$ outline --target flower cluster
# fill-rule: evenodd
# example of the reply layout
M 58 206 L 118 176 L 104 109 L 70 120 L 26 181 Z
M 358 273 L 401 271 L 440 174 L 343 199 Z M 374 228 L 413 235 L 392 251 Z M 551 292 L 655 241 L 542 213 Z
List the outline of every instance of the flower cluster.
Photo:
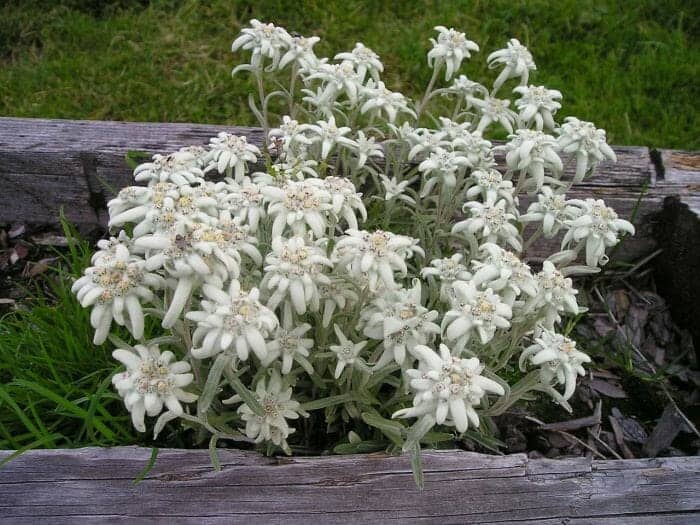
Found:
M 324 408 L 313 421 L 325 421 L 325 433 L 335 436 L 353 429 L 353 438 L 414 448 L 433 426 L 443 425 L 465 433 L 533 389 L 546 393 L 566 408 L 589 357 L 560 333 L 564 317 L 582 312 L 572 274 L 597 272 L 608 260 L 605 251 L 635 229 L 599 199 L 567 199 L 568 190 L 606 160 L 615 160 L 603 131 L 570 116 L 557 125 L 563 95 L 557 90 L 528 83 L 536 65 L 529 50 L 515 39 L 487 57 L 490 68 L 502 68 L 489 88 L 459 73 L 462 66 L 480 48 L 457 29 L 438 26 L 427 60 L 434 73 L 421 102 L 388 89 L 382 78 L 384 66 L 376 53 L 361 43 L 331 60 L 314 54 L 318 38 L 294 35 L 277 26 L 252 20 L 231 47 L 249 58 L 233 72 L 253 74 L 259 92 L 250 96 L 251 107 L 265 134 L 258 144 L 233 130 L 222 132 L 208 142 L 154 157 L 134 170 L 136 185 L 122 189 L 108 204 L 113 237 L 99 242 L 91 265 L 72 287 L 82 305 L 90 308 L 95 344 L 105 343 L 114 324 L 124 326 L 136 342 L 134 347 L 113 336 L 115 358 L 127 367 L 113 379 L 138 431 L 146 430 L 145 416 L 156 417 L 155 432 L 177 417 L 221 439 L 244 439 L 290 453 L 302 428 L 294 420 Z M 531 260 L 527 249 L 541 236 L 560 239 L 560 250 L 543 261 Z M 518 356 L 523 375 L 518 388 L 508 389 L 502 373 Z M 449 118 L 431 113 L 434 97 L 454 105 Z M 510 134 L 504 145 L 494 146 L 488 134 L 498 126 Z M 495 95 L 514 78 L 513 101 Z M 570 161 L 577 166 L 571 178 L 563 167 Z M 443 73 L 450 86 L 438 87 Z

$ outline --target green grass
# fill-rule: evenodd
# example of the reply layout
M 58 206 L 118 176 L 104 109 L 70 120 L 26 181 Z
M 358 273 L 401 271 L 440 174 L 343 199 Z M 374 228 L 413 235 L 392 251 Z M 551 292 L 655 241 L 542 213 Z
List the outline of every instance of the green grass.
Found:
M 81 307 L 70 291 L 72 276 L 78 275 L 89 261 L 90 249 L 88 243 L 73 237 L 69 253 L 62 256 L 60 266 L 45 278 L 47 290 L 36 292 L 31 300 L 20 309 L 0 318 L 0 449 L 17 449 L 67 447 L 91 445 L 137 444 L 140 440 L 130 424 L 128 413 L 124 410 L 120 399 L 113 390 L 109 380 L 119 365 L 111 358 L 109 345 L 95 347 L 92 343 L 92 330 L 89 323 L 89 311 Z
M 141 434 L 134 430 L 129 415 L 111 383 L 112 375 L 123 367 L 110 356 L 114 346 L 109 342 L 96 347 L 92 341 L 94 331 L 89 322 L 90 309 L 82 308 L 71 290 L 72 283 L 90 263 L 90 258 L 94 250 L 92 244 L 79 236 L 77 230 L 64 220 L 62 224 L 69 248 L 57 253 L 58 259 L 56 266 L 32 281 L 35 287 L 15 310 L 0 317 L 0 449 L 13 449 L 19 452 L 35 448 L 72 448 L 84 446 L 106 446 L 127 445 L 189 447 L 197 444 L 197 438 L 173 423 L 154 441 L 150 432 Z M 146 318 L 145 335 L 148 339 L 161 330 L 158 320 Z M 127 340 L 127 331 L 120 329 L 112 333 Z
M 243 76 L 230 79 L 231 68 L 244 57 L 230 54 L 230 44 L 241 26 L 253 17 L 271 21 L 304 34 L 318 34 L 324 40 L 316 47 L 320 54 L 332 55 L 362 41 L 379 53 L 385 62 L 388 85 L 417 97 L 431 75 L 424 61 L 434 25 L 441 24 L 463 29 L 483 49 L 462 70 L 477 80 L 486 81 L 485 56 L 514 36 L 532 48 L 539 69 L 532 81 L 564 92 L 562 115 L 575 115 L 607 129 L 611 143 L 694 149 L 700 149 L 700 121 L 698 113 L 700 66 L 700 3 L 677 0 L 602 1 L 582 0 L 543 1 L 539 0 L 313 2 L 212 0 L 208 2 L 156 0 L 150 3 L 123 0 L 106 5 L 96 0 L 11 0 L 0 8 L 0 114 L 12 116 L 242 124 L 253 124 L 245 98 L 250 86 Z

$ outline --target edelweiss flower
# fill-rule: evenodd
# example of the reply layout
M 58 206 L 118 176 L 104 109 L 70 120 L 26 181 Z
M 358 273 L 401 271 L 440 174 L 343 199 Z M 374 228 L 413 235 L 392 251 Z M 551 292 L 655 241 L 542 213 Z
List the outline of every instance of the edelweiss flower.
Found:
M 115 198 L 111 199 L 107 204 L 110 220 L 108 224 L 109 227 L 136 221 L 142 220 L 153 207 L 154 189 L 150 187 L 134 186 L 128 186 L 121 189 Z M 159 183 L 160 188 L 165 186 L 174 188 L 174 183 Z M 120 217 L 125 213 L 123 221 Z
M 548 385 L 564 385 L 564 391 L 561 397 L 565 402 L 573 395 L 576 385 L 576 375 L 585 376 L 585 371 L 582 364 L 591 362 L 591 358 L 583 352 L 576 350 L 576 342 L 560 334 L 545 329 L 535 341 L 535 343 L 524 350 L 519 359 L 520 368 L 524 371 L 526 362 L 540 367 L 540 377 L 543 384 Z
M 458 94 L 465 98 L 472 97 L 478 94 L 483 97 L 488 94 L 488 90 L 481 84 L 471 80 L 465 75 L 459 75 L 459 77 L 455 78 L 451 86 L 446 89 L 450 92 Z
M 585 243 L 586 259 L 586 265 L 591 266 L 604 265 L 609 261 L 605 253 L 605 248 L 615 246 L 619 241 L 618 235 L 621 231 L 634 235 L 635 229 L 631 223 L 623 219 L 619 219 L 617 214 L 612 208 L 605 206 L 604 200 L 596 199 L 588 199 L 584 201 L 572 199 L 569 203 L 580 207 L 576 217 L 564 222 L 569 229 L 562 240 L 562 247 L 568 246 L 574 243 Z
M 241 219 L 242 224 L 247 224 L 250 228 L 251 233 L 256 233 L 260 219 L 266 216 L 264 204 L 264 196 L 261 190 L 261 185 L 245 180 L 239 185 L 234 183 L 230 191 L 223 199 L 223 203 L 236 217 Z
M 208 358 L 221 352 L 234 351 L 240 360 L 244 361 L 248 359 L 250 350 L 262 361 L 268 357 L 266 341 L 278 325 L 278 319 L 272 311 L 259 302 L 259 289 L 253 288 L 248 292 L 242 291 L 238 280 L 232 279 L 227 293 L 215 286 L 205 283 L 201 288 L 206 299 L 201 300 L 202 311 L 193 311 L 186 313 L 186 318 L 198 323 L 193 335 L 191 354 L 198 359 Z
M 390 288 L 395 288 L 394 272 L 399 272 L 401 276 L 405 276 L 407 272 L 406 260 L 412 257 L 417 253 L 424 257 L 424 252 L 418 245 L 416 239 L 379 230 L 371 232 L 360 230 L 348 229 L 345 236 L 341 237 L 336 243 L 332 257 L 338 269 L 346 272 L 359 279 L 366 278 L 371 292 L 376 292 L 382 284 Z
M 119 226 L 129 223 L 134 223 L 133 234 L 135 238 L 150 233 L 165 233 L 174 231 L 180 227 L 193 227 L 200 224 L 209 222 L 217 213 L 218 202 L 216 198 L 208 194 L 207 189 L 210 183 L 205 182 L 196 187 L 186 186 L 178 186 L 168 183 L 159 183 L 150 187 L 149 201 L 142 205 L 138 205 L 128 208 L 129 199 L 122 200 L 121 195 L 109 203 L 111 217 L 108 226 Z M 136 205 L 136 199 L 130 202 Z M 119 214 L 116 210 L 123 210 Z
M 122 229 L 116 237 L 112 236 L 108 239 L 102 239 L 97 241 L 96 246 L 100 249 L 91 256 L 91 263 L 95 266 L 99 266 L 103 263 L 107 264 L 117 257 L 117 251 L 121 250 L 120 246 L 126 247 L 130 254 L 134 255 L 138 253 L 133 245 L 132 240 L 123 229 Z
M 268 214 L 274 219 L 272 227 L 272 239 L 278 238 L 284 233 L 285 229 L 289 227 L 295 235 L 304 235 L 309 229 L 317 239 L 325 235 L 328 222 L 327 214 L 332 209 L 331 196 L 326 189 L 322 179 L 308 179 L 301 181 L 287 181 L 282 188 L 271 186 L 267 186 L 261 189 L 268 203 Z
M 527 209 L 527 213 L 520 216 L 521 222 L 542 221 L 542 230 L 546 238 L 551 238 L 557 234 L 566 220 L 575 217 L 578 211 L 566 198 L 566 195 L 562 193 L 555 193 L 550 186 L 543 186 L 537 196 L 537 202 L 532 202 Z
M 576 315 L 581 311 L 577 303 L 576 298 L 577 290 L 572 287 L 572 282 L 571 278 L 565 278 L 559 270 L 549 261 L 543 261 L 543 270 L 536 275 L 538 294 L 530 300 L 528 307 L 540 309 L 544 319 L 545 328 L 553 329 L 554 323 L 561 321 L 560 312 L 567 312 Z
M 437 40 L 430 38 L 434 48 L 428 53 L 428 63 L 429 67 L 438 67 L 444 62 L 446 66 L 445 80 L 448 81 L 459 68 L 464 58 L 469 58 L 472 52 L 479 52 L 479 46 L 474 42 L 467 39 L 465 33 L 459 32 L 452 28 L 448 29 L 443 26 L 436 26 L 435 30 L 439 32 Z
M 360 327 L 365 336 L 382 341 L 383 352 L 376 364 L 375 368 L 381 368 L 393 361 L 400 365 L 404 363 L 408 351 L 409 355 L 416 345 L 430 344 L 435 334 L 440 334 L 440 327 L 434 322 L 440 314 L 436 311 L 430 311 L 421 304 L 421 287 L 419 279 L 413 279 L 413 288 L 409 289 L 398 288 L 379 295 L 362 309 L 360 316 Z
M 280 60 L 278 66 L 280 70 L 285 68 L 289 64 L 293 62 L 297 63 L 301 69 L 308 70 L 318 66 L 319 61 L 313 50 L 313 46 L 321 40 L 316 36 L 309 37 L 293 36 L 288 43 L 289 48 Z
M 468 159 L 457 152 L 445 150 L 441 148 L 437 148 L 428 158 L 419 164 L 418 169 L 423 175 L 426 180 L 425 184 L 420 194 L 421 198 L 427 196 L 439 182 L 441 183 L 444 191 L 448 191 L 457 185 L 457 177 L 458 173 L 463 173 L 468 163 Z
M 436 259 L 431 260 L 430 266 L 424 267 L 421 271 L 421 277 L 426 278 L 432 276 L 436 278 L 440 281 L 440 298 L 446 302 L 450 302 L 454 297 L 452 285 L 455 281 L 460 280 L 467 281 L 472 277 L 467 268 L 462 262 L 464 258 L 463 254 L 457 253 L 448 258 Z
M 209 164 L 204 172 L 214 169 L 223 174 L 229 170 L 233 170 L 234 178 L 236 182 L 241 182 L 246 171 L 248 162 L 257 163 L 257 156 L 261 155 L 260 150 L 255 146 L 248 143 L 245 136 L 237 136 L 224 132 L 220 132 L 218 136 L 210 139 L 210 151 L 207 157 Z
M 309 126 L 306 124 L 299 124 L 299 122 L 286 115 L 284 115 L 282 123 L 279 128 L 275 128 L 271 129 L 268 135 L 270 142 L 277 145 L 277 140 L 281 140 L 281 150 L 288 154 L 293 151 L 294 146 L 299 145 L 303 145 L 307 146 L 313 143 L 305 134 Z
M 407 133 L 406 138 L 412 145 L 408 155 L 408 159 L 412 160 L 420 155 L 427 156 L 441 148 L 444 149 L 451 146 L 450 142 L 447 138 L 446 133 L 442 131 L 434 131 L 424 128 L 419 128 L 411 132 Z
M 266 24 L 262 23 L 255 19 L 250 20 L 251 28 L 242 28 L 241 33 L 232 44 L 232 51 L 235 52 L 239 49 L 249 50 L 252 54 L 251 58 L 250 65 L 256 68 L 261 68 L 264 57 L 272 60 L 272 64 L 267 69 L 271 71 L 278 67 L 282 54 L 287 48 L 291 39 L 288 33 L 281 27 L 277 27 L 270 23 Z M 240 66 L 234 69 L 233 74 L 242 67 Z
M 416 114 L 408 105 L 408 101 L 404 95 L 398 92 L 391 91 L 386 88 L 384 82 L 370 80 L 361 90 L 361 95 L 363 102 L 360 108 L 360 112 L 364 114 L 371 111 L 373 115 L 378 115 L 383 112 L 387 115 L 388 121 L 391 125 L 395 122 L 396 118 L 399 113 L 406 113 L 416 119 Z
M 85 269 L 85 275 L 77 280 L 72 287 L 72 292 L 76 294 L 78 300 L 83 307 L 93 306 L 90 318 L 91 325 L 95 330 L 93 341 L 96 345 L 102 344 L 106 339 L 113 320 L 119 325 L 125 326 L 136 339 L 143 338 L 144 316 L 140 301 L 151 302 L 155 299 L 151 289 L 164 288 L 165 281 L 161 276 L 146 271 L 144 260 L 140 256 L 131 255 L 125 244 L 116 244 L 107 254 L 103 253 L 95 257 L 96 265 Z
M 268 366 L 276 359 L 281 358 L 282 362 L 281 371 L 282 374 L 288 374 L 291 370 L 294 361 L 297 361 L 306 371 L 309 375 L 313 375 L 314 371 L 313 367 L 310 362 L 306 359 L 309 355 L 309 351 L 314 347 L 314 339 L 302 337 L 312 328 L 308 323 L 304 323 L 292 329 L 279 327 L 271 341 L 267 343 L 268 356 L 263 362 L 263 366 Z
M 145 432 L 144 418 L 146 414 L 151 417 L 158 416 L 165 406 L 175 416 L 183 415 L 183 408 L 180 402 L 190 403 L 196 400 L 198 396 L 182 390 L 193 381 L 193 374 L 189 373 L 190 365 L 183 361 L 172 362 L 175 357 L 172 352 L 166 351 L 161 354 L 158 346 L 135 345 L 136 352 L 119 348 L 113 351 L 112 356 L 126 366 L 126 371 L 114 375 L 112 382 L 123 399 L 127 410 L 131 413 L 133 426 L 140 432 Z
M 376 157 L 383 158 L 384 156 L 381 146 L 375 143 L 375 137 L 366 137 L 363 131 L 359 131 L 356 143 L 357 144 L 356 149 L 358 161 L 358 168 L 364 167 L 369 157 Z
M 311 179 L 318 179 L 319 175 L 316 169 L 319 163 L 312 159 L 305 159 L 299 156 L 287 159 L 287 162 L 281 162 L 273 163 L 269 168 L 270 173 L 257 172 L 253 176 L 253 181 L 262 186 L 271 185 L 281 187 L 286 182 L 291 180 L 302 181 L 306 178 Z M 307 146 L 303 144 L 303 148 L 306 150 Z
M 198 157 L 187 151 L 180 151 L 167 155 L 163 155 L 157 154 L 153 156 L 152 162 L 142 164 L 136 167 L 134 171 L 134 179 L 138 182 L 148 182 L 149 185 L 161 182 L 163 183 L 167 182 L 175 184 L 179 186 L 203 181 L 203 171 L 201 170 Z
M 504 100 L 495 98 L 491 96 L 486 96 L 483 100 L 475 97 L 469 97 L 468 102 L 477 107 L 481 114 L 481 117 L 475 131 L 481 134 L 493 123 L 500 123 L 509 133 L 513 133 L 514 125 L 517 118 L 517 114 L 509 108 L 510 104 L 510 100 Z
M 231 217 L 229 210 L 221 210 L 219 214 L 219 219 L 213 222 L 212 226 L 200 228 L 193 233 L 193 239 L 215 243 L 212 247 L 212 254 L 226 263 L 228 254 L 235 264 L 226 266 L 232 277 L 238 278 L 240 274 L 241 253 L 245 254 L 259 267 L 262 263 L 262 256 L 257 248 L 258 239 L 250 234 L 251 227 L 244 224 L 240 217 Z
M 327 104 L 335 102 L 339 95 L 343 93 L 347 96 L 350 103 L 353 107 L 357 102 L 358 92 L 362 85 L 361 80 L 352 62 L 346 61 L 340 64 L 319 64 L 309 75 L 305 77 L 305 81 L 318 80 L 322 81 L 324 86 L 322 91 L 319 97 L 321 101 Z M 329 120 L 334 118 L 331 115 Z M 332 125 L 335 126 L 334 120 Z
M 577 183 L 582 181 L 589 169 L 594 169 L 600 161 L 608 159 L 616 163 L 616 155 L 607 143 L 605 130 L 595 128 L 594 123 L 581 121 L 573 117 L 567 117 L 564 123 L 558 131 L 559 135 L 558 142 L 561 149 L 564 153 L 574 153 L 576 157 L 576 172 L 573 182 Z
M 322 180 L 324 185 L 331 197 L 331 209 L 337 220 L 344 219 L 347 223 L 349 228 L 353 229 L 357 229 L 358 225 L 356 213 L 359 213 L 363 221 L 367 219 L 367 213 L 362 200 L 362 194 L 357 192 L 355 186 L 350 179 L 342 177 L 329 176 Z
M 458 348 L 463 349 L 470 339 L 473 331 L 478 334 L 481 344 L 485 345 L 493 338 L 497 329 L 505 329 L 510 327 L 509 319 L 513 316 L 511 307 L 505 303 L 489 288 L 479 291 L 473 281 L 454 281 L 453 286 L 454 297 L 451 309 L 445 315 L 442 322 L 442 330 L 446 340 L 455 342 Z
M 318 87 L 314 90 L 310 89 L 302 89 L 301 92 L 306 95 L 302 99 L 302 101 L 308 104 L 317 110 L 317 112 L 330 119 L 334 115 L 333 111 L 335 107 L 341 105 L 336 102 L 335 98 L 327 98 L 326 93 L 322 87 Z
M 323 315 L 322 326 L 328 327 L 336 309 L 340 311 L 344 310 L 347 305 L 355 304 L 358 300 L 358 296 L 349 283 L 336 277 L 330 276 L 330 283 L 319 285 L 319 291 L 323 305 Z
M 555 138 L 540 131 L 520 129 L 510 136 L 510 140 L 505 145 L 507 167 L 514 171 L 520 171 L 521 176 L 529 177 L 528 186 L 536 191 L 540 190 L 545 181 L 545 169 L 547 169 L 558 179 L 563 169 L 562 161 L 557 152 L 559 148 Z
M 560 102 L 562 95 L 560 91 L 547 89 L 543 86 L 517 86 L 513 91 L 520 94 L 520 98 L 516 100 L 515 104 L 520 113 L 519 117 L 526 126 L 535 125 L 535 129 L 541 131 L 545 126 L 549 129 L 554 129 L 556 125 L 554 121 L 553 116 L 561 106 Z
M 298 419 L 301 411 L 299 402 L 292 399 L 292 388 L 284 386 L 280 373 L 273 369 L 269 382 L 264 378 L 259 380 L 256 387 L 255 395 L 264 412 L 263 416 L 256 415 L 246 404 L 242 404 L 237 410 L 241 417 L 246 423 L 245 434 L 257 443 L 267 441 L 281 447 L 288 454 L 292 453 L 285 439 L 296 430 L 288 426 L 287 419 Z M 236 395 L 223 402 L 229 404 L 242 401 L 240 396 Z
M 368 72 L 375 81 L 379 81 L 379 73 L 383 72 L 383 65 L 378 55 L 369 48 L 358 42 L 355 47 L 351 52 L 345 52 L 337 54 L 333 59 L 347 61 L 353 65 L 357 72 L 359 83 L 363 83 Z
M 217 278 L 225 282 L 230 276 L 230 270 L 237 266 L 240 256 L 233 244 L 227 252 L 217 248 L 218 240 L 211 240 L 204 236 L 200 236 L 200 230 L 184 228 L 180 233 L 159 233 L 143 236 L 135 240 L 135 245 L 146 251 L 146 269 L 151 270 L 164 269 L 168 275 L 178 280 L 168 308 L 162 322 L 163 328 L 170 328 L 175 324 L 183 310 L 195 286 L 205 278 Z
M 358 343 L 354 343 L 345 336 L 336 323 L 334 330 L 339 344 L 335 345 L 330 345 L 330 350 L 336 354 L 337 362 L 334 375 L 335 379 L 340 378 L 343 370 L 348 365 L 356 367 L 365 372 L 370 372 L 369 368 L 364 361 L 359 355 L 363 348 L 367 345 L 368 341 L 362 341 Z
M 275 310 L 282 301 L 286 299 L 284 306 L 285 320 L 291 321 L 292 305 L 297 314 L 301 315 L 305 313 L 308 307 L 315 312 L 319 310 L 320 304 L 320 295 L 317 286 L 330 283 L 329 277 L 323 273 L 323 266 L 332 267 L 331 261 L 325 257 L 324 250 L 317 245 L 307 244 L 304 238 L 296 236 L 288 240 L 278 237 L 272 240 L 272 250 L 266 258 L 265 274 L 260 288 L 273 292 L 267 302 L 269 308 Z
M 336 127 L 335 117 L 331 115 L 327 121 L 319 120 L 316 125 L 309 125 L 308 129 L 310 133 L 310 138 L 314 143 L 319 142 L 321 145 L 321 159 L 326 159 L 333 148 L 337 145 L 341 145 L 353 149 L 357 148 L 356 142 L 344 136 L 352 130 L 348 127 Z
M 408 418 L 415 417 L 428 418 L 429 422 L 454 426 L 459 433 L 465 432 L 470 424 L 474 427 L 479 427 L 479 417 L 475 410 L 485 396 L 490 393 L 502 396 L 506 393 L 499 383 L 482 375 L 483 367 L 477 358 L 463 359 L 452 355 L 447 345 L 440 344 L 440 355 L 426 346 L 418 346 L 414 351 L 419 360 L 419 368 L 406 371 L 410 387 L 416 392 L 412 408 L 401 409 L 393 414 L 391 418 Z
M 513 38 L 507 43 L 507 47 L 496 51 L 490 54 L 487 59 L 490 69 L 498 67 L 502 64 L 505 66 L 494 83 L 494 91 L 498 90 L 506 80 L 520 76 L 520 85 L 526 85 L 528 81 L 530 71 L 537 69 L 531 54 L 526 47 L 521 44 L 518 40 Z
M 395 198 L 410 204 L 415 204 L 416 202 L 413 198 L 405 194 L 407 189 L 416 179 L 415 177 L 406 181 L 398 182 L 395 175 L 391 179 L 383 174 L 379 174 L 381 183 L 385 190 L 385 200 L 388 201 Z
M 479 286 L 497 291 L 505 303 L 512 307 L 517 297 L 524 293 L 531 297 L 537 296 L 537 284 L 529 266 L 523 262 L 513 253 L 491 243 L 486 243 L 480 246 L 480 252 L 485 256 L 483 262 L 476 260 L 472 261 L 475 272 L 471 281 L 475 286 Z
M 471 172 L 470 179 L 475 183 L 466 192 L 467 199 L 472 200 L 476 199 L 480 197 L 484 202 L 494 204 L 497 200 L 504 199 L 510 206 L 514 206 L 515 198 L 513 185 L 511 181 L 505 181 L 499 171 L 495 169 L 491 169 L 483 170 L 479 169 Z
M 474 201 L 466 202 L 463 207 L 464 212 L 469 212 L 471 217 L 463 221 L 457 222 L 452 229 L 452 233 L 466 232 L 467 235 L 476 236 L 483 242 L 499 243 L 503 242 L 511 246 L 518 252 L 522 249 L 521 239 L 516 226 L 509 221 L 516 221 L 516 216 L 508 211 L 510 207 L 506 200 L 502 199 L 493 204 Z
M 452 149 L 468 159 L 468 166 L 474 169 L 487 170 L 496 165 L 493 159 L 492 143 L 482 137 L 481 133 L 465 131 L 454 135 L 451 142 Z
M 437 117 L 440 122 L 439 130 L 445 134 L 445 138 L 452 143 L 453 147 L 455 144 L 455 140 L 464 138 L 471 139 L 472 137 L 470 130 L 471 126 L 471 122 L 458 122 L 446 117 Z

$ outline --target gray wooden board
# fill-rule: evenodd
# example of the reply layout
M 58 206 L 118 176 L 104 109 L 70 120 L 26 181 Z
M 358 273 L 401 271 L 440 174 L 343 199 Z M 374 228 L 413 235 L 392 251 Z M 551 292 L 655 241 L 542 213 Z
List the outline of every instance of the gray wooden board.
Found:
M 205 144 L 221 130 L 246 135 L 251 143 L 260 145 L 262 141 L 261 129 L 177 123 L 139 123 L 7 118 L 0 118 L 0 222 L 21 222 L 31 224 L 57 224 L 61 206 L 68 219 L 82 228 L 106 223 L 104 204 L 119 188 L 132 183 L 132 176 L 124 158 L 129 150 L 166 153 L 191 144 Z M 570 192 L 571 197 L 591 196 L 604 199 L 625 218 L 630 218 L 636 209 L 637 236 L 627 240 L 620 253 L 624 259 L 634 260 L 654 249 L 649 217 L 661 208 L 664 198 L 678 194 L 694 209 L 700 209 L 700 174 L 697 170 L 697 153 L 662 150 L 655 166 L 646 147 L 614 147 L 619 160 L 616 164 L 605 162 L 600 165 L 598 173 Z M 536 243 L 529 253 L 530 259 L 539 259 L 556 251 L 557 239 Z M 521 207 L 527 206 L 527 199 L 522 199 Z M 663 164 L 669 163 L 664 173 Z M 646 192 L 640 200 L 643 188 Z
M 700 523 L 700 457 L 689 457 L 615 461 L 597 461 L 581 457 L 560 460 L 530 459 L 524 454 L 492 456 L 460 451 L 423 452 L 425 487 L 421 493 L 414 485 L 408 457 L 381 455 L 267 458 L 250 451 L 219 450 L 222 471 L 213 470 L 207 450 L 161 450 L 155 466 L 138 486 L 132 482 L 147 464 L 151 451 L 147 448 L 119 447 L 110 449 L 38 450 L 23 454 L 0 469 L 0 523 L 37 523 L 118 522 L 154 520 L 170 523 L 342 523 L 353 522 L 378 523 L 416 522 L 461 523 L 643 523 Z

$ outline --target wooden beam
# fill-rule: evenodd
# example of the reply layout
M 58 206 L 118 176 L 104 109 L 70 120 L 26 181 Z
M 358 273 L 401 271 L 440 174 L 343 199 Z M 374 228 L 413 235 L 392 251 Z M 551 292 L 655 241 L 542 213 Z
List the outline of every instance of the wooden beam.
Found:
M 0 119 L 0 223 L 17 221 L 32 224 L 57 224 L 61 206 L 68 218 L 80 227 L 89 227 L 106 223 L 105 203 L 119 188 L 132 183 L 132 174 L 126 163 L 126 152 L 135 150 L 150 153 L 166 153 L 191 144 L 206 144 L 209 138 L 222 131 L 246 135 L 251 143 L 262 145 L 261 129 L 190 124 L 137 123 L 7 118 Z M 624 260 L 634 260 L 651 252 L 656 246 L 652 228 L 654 214 L 661 210 L 666 197 L 678 195 L 695 209 L 700 209 L 700 174 L 697 169 L 698 154 L 665 150 L 653 158 L 646 147 L 614 147 L 618 158 L 618 163 L 603 162 L 595 176 L 574 188 L 568 195 L 575 198 L 586 197 L 604 198 L 624 218 L 633 218 L 638 230 L 637 235 L 625 241 L 624 249 L 618 250 Z M 529 257 L 536 259 L 558 251 L 558 239 L 537 242 Z M 521 208 L 527 206 L 527 199 L 522 199 Z
M 161 520 L 168 523 L 339 523 L 354 522 L 377 523 L 397 522 L 482 523 L 509 522 L 546 524 L 605 523 L 625 524 L 652 523 L 697 523 L 700 518 L 700 458 L 665 458 L 644 460 L 596 461 L 586 458 L 532 460 L 523 454 L 492 456 L 459 451 L 424 452 L 425 489 L 421 492 L 414 486 L 408 458 L 383 454 L 347 456 L 267 458 L 250 451 L 219 450 L 222 472 L 213 470 L 207 450 L 160 450 L 155 466 L 139 485 L 132 482 L 146 466 L 151 453 L 148 448 L 120 447 L 108 449 L 42 450 L 27 452 L 0 469 L 0 521 L 33 524 L 42 523 L 113 522 Z M 10 453 L 0 451 L 0 458 Z

